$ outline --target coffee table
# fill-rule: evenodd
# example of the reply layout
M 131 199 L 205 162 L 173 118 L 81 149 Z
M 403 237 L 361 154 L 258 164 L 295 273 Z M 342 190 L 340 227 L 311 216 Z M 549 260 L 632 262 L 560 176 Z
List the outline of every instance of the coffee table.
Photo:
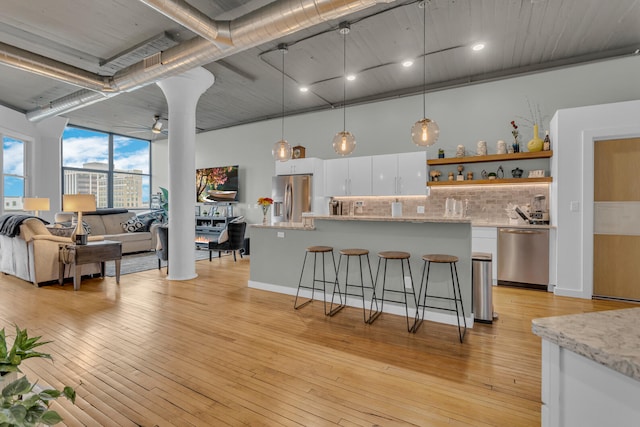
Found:
M 62 284 L 64 279 L 64 268 L 65 264 L 69 264 L 73 269 L 73 278 L 74 290 L 79 290 L 81 281 L 81 265 L 99 262 L 101 263 L 101 274 L 104 279 L 105 275 L 105 261 L 115 261 L 116 283 L 119 284 L 122 253 L 122 242 L 105 240 L 90 242 L 86 245 L 78 245 L 70 243 L 59 244 L 59 283 Z

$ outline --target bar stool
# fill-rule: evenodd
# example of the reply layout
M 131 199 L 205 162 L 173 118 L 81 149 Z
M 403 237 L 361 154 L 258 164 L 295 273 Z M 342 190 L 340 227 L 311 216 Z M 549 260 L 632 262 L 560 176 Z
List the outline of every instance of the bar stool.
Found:
M 384 301 L 394 302 L 400 304 L 404 304 L 405 308 L 407 327 L 408 332 L 412 332 L 417 320 L 418 312 L 417 300 L 413 288 L 413 283 L 410 262 L 409 263 L 410 255 L 408 252 L 396 251 L 384 251 L 377 254 L 379 258 L 374 289 L 378 287 L 378 279 L 380 275 L 380 268 L 384 259 L 384 270 L 382 280 L 382 292 L 380 309 L 373 313 L 373 299 L 372 301 L 370 313 L 372 312 L 368 323 L 371 324 L 379 317 L 383 310 Z M 399 260 L 401 268 L 401 290 L 387 289 L 386 284 L 387 261 Z M 412 298 L 416 308 L 416 316 L 414 319 L 414 323 L 410 325 L 408 301 L 407 297 L 408 293 Z M 405 270 L 405 260 L 411 281 L 412 287 L 409 292 L 405 285 L 404 278 L 406 277 Z M 399 300 L 385 297 L 385 293 L 390 293 L 394 295 L 402 294 L 404 300 Z
M 346 306 L 347 296 L 362 297 L 362 306 L 364 322 L 369 324 L 369 319 L 366 314 L 365 301 L 365 290 L 363 266 L 363 257 L 366 257 L 367 264 L 369 272 L 372 295 L 372 302 L 375 301 L 377 311 L 378 306 L 375 294 L 375 284 L 372 273 L 369 256 L 369 251 L 365 249 L 344 249 L 340 250 L 340 255 L 337 270 L 336 281 L 334 287 L 330 309 L 330 313 L 336 313 Z M 339 278 L 340 268 L 342 264 L 343 256 L 346 257 L 344 297 L 344 302 L 333 309 L 334 297 L 337 291 L 340 296 L 341 292 Z M 349 268 L 350 258 L 358 256 L 360 271 L 360 284 L 349 283 Z M 348 288 L 359 288 L 359 293 L 350 293 Z M 369 314 L 371 316 L 371 309 Z
M 416 323 L 413 330 L 414 334 L 418 330 L 424 319 L 424 311 L 426 307 L 430 308 L 449 311 L 455 311 L 458 325 L 459 337 L 461 344 L 466 333 L 467 327 L 462 300 L 457 270 L 457 263 L 459 260 L 458 256 L 439 254 L 428 254 L 421 257 L 424 261 L 422 276 L 420 284 L 420 291 L 418 298 L 422 295 L 422 284 L 424 280 L 424 295 L 423 300 L 419 307 L 422 307 L 422 315 Z M 451 275 L 452 288 L 454 297 L 446 297 L 428 294 L 428 282 L 431 263 L 442 264 L 449 264 Z M 455 309 L 449 308 L 427 305 L 427 297 L 443 300 L 453 301 Z M 464 332 L 462 332 L 460 321 L 460 313 L 458 309 L 458 301 L 460 304 L 460 308 L 464 325 Z M 426 271 L 426 280 L 425 277 L 425 269 Z
M 320 290 L 320 288 L 316 287 L 316 283 L 322 283 L 323 299 L 325 315 L 332 315 L 336 313 L 327 312 L 326 289 L 326 283 L 331 283 L 335 285 L 335 283 L 337 276 L 337 270 L 332 247 L 326 246 L 312 246 L 306 248 L 301 274 L 294 304 L 294 309 L 299 309 L 305 306 L 314 300 L 315 290 Z M 311 285 L 307 285 L 302 283 L 306 262 L 307 256 L 310 252 L 314 255 L 313 262 L 313 275 Z M 333 264 L 334 279 L 330 281 L 326 281 L 326 269 L 325 254 L 330 253 Z M 298 304 L 299 293 L 301 288 L 312 289 L 311 298 L 304 302 Z M 322 254 L 322 279 L 318 279 L 316 274 L 317 264 L 317 258 L 319 254 Z M 340 294 L 340 302 L 342 305 L 342 297 Z

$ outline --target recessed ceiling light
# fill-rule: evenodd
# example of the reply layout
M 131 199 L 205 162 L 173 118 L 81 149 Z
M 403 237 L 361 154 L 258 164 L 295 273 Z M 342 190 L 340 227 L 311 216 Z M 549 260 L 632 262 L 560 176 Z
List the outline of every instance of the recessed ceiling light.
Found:
M 348 81 L 354 81 L 356 79 L 356 75 L 352 74 L 349 75 L 347 75 L 346 78 Z
M 304 86 L 301 86 L 299 89 L 299 91 L 305 93 L 303 92 L 308 92 L 309 88 Z
M 402 66 L 405 67 L 409 67 L 413 65 L 414 61 L 412 60 L 406 60 L 402 62 Z
M 472 50 L 475 51 L 479 51 L 484 49 L 485 47 L 485 43 L 481 42 L 480 42 L 473 45 L 472 46 Z

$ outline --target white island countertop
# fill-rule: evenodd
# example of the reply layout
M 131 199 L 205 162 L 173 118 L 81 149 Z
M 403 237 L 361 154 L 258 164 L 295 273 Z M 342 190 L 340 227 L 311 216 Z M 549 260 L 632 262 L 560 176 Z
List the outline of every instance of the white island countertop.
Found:
M 640 308 L 633 308 L 545 318 L 533 319 L 532 324 L 533 333 L 561 347 L 583 356 L 633 379 L 640 381 L 640 330 L 638 326 L 640 322 Z

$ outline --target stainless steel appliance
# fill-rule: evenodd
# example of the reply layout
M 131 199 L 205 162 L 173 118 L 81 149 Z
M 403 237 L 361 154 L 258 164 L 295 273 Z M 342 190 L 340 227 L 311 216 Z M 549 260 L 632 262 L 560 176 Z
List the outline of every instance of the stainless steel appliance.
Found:
M 547 289 L 549 282 L 549 229 L 498 228 L 498 258 L 497 275 L 499 285 L 513 285 L 543 289 Z
M 272 199 L 274 200 L 272 212 L 272 217 L 273 223 L 284 222 L 302 222 L 302 213 L 311 211 L 312 191 L 312 175 L 283 175 L 279 176 L 274 176 L 272 180 Z

